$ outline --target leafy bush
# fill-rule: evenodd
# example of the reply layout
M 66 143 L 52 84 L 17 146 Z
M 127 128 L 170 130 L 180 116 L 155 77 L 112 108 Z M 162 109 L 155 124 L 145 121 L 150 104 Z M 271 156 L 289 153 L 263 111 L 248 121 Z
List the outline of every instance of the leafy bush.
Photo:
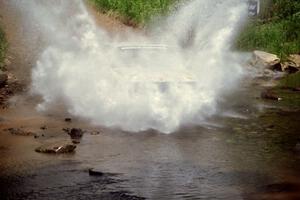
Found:
M 275 16 L 281 19 L 287 19 L 293 17 L 295 14 L 300 12 L 300 1 L 298 0 L 273 0 L 272 2 L 271 13 L 274 18 Z
M 101 10 L 105 12 L 112 11 L 116 13 L 122 17 L 124 21 L 124 22 L 129 23 L 129 22 L 136 25 L 139 24 L 144 24 L 148 22 L 151 18 L 151 16 L 164 14 L 169 11 L 170 6 L 175 2 L 179 0 L 89 0 L 91 1 Z
M 268 1 L 264 1 L 262 12 L 259 17 L 252 19 L 249 24 L 245 27 L 237 41 L 237 48 L 245 50 L 250 50 L 258 49 L 267 51 L 273 53 L 278 54 L 282 59 L 286 58 L 289 54 L 294 53 L 300 53 L 300 0 L 270 0 Z
M 300 39 L 299 35 L 296 30 L 290 28 L 290 24 L 295 25 L 290 21 L 283 20 L 281 21 L 269 23 L 261 24 L 257 22 L 251 22 L 243 31 L 237 41 L 237 46 L 239 49 L 251 51 L 257 49 L 262 50 L 279 55 L 284 60 L 289 54 L 296 53 L 300 52 Z

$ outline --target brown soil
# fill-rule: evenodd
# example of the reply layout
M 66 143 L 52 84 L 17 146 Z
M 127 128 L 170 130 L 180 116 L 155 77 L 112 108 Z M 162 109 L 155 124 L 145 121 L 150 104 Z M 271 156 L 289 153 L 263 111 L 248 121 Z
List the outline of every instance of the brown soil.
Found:
M 8 81 L 6 86 L 0 88 L 0 105 L 2 109 L 8 107 L 8 99 L 17 93 L 23 92 L 26 84 L 30 81 L 30 70 L 32 63 L 33 59 L 29 49 L 30 46 L 26 45 L 26 41 L 24 41 L 22 36 L 23 32 L 21 26 L 21 17 L 10 5 L 9 1 L 0 0 L 0 23 L 4 30 L 6 34 L 6 38 L 9 44 L 9 49 L 8 49 L 5 68 L 8 75 Z
M 109 16 L 107 15 L 94 8 L 94 6 L 88 3 L 86 4 L 89 12 L 94 18 L 95 22 L 100 26 L 102 27 L 108 31 L 113 34 L 115 33 L 119 33 L 122 31 L 129 31 L 129 30 L 133 31 L 133 28 L 129 26 L 126 25 L 116 18 L 117 17 Z

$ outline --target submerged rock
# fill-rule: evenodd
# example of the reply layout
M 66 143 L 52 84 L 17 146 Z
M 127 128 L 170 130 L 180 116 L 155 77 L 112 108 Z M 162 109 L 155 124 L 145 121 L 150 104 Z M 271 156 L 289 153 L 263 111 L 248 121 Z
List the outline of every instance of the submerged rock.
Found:
M 54 154 L 58 154 L 73 153 L 75 151 L 76 147 L 76 145 L 70 144 L 49 144 L 51 145 L 46 145 L 36 148 L 35 151 L 39 153 L 45 153 Z
M 100 131 L 93 131 L 89 133 L 92 135 L 99 135 L 100 133 Z
M 21 129 L 17 128 L 10 128 L 8 129 L 7 129 L 11 134 L 21 136 L 36 136 L 36 134 L 32 132 L 28 131 L 25 131 Z
M 80 144 L 80 140 L 78 139 L 73 139 L 72 142 L 74 144 Z
M 146 198 L 133 195 L 129 194 L 129 192 L 123 191 L 118 191 L 114 192 L 109 192 L 105 194 L 104 192 L 102 200 L 103 199 L 110 199 L 127 200 L 145 200 Z
M 300 87 L 295 87 L 297 88 L 292 88 L 293 91 L 299 92 L 300 91 Z
M 97 171 L 93 169 L 89 169 L 89 175 L 92 176 L 102 176 L 105 174 L 103 172 Z
M 77 128 L 71 128 L 73 129 L 66 128 L 68 129 L 63 129 L 66 133 L 70 135 L 71 139 L 78 139 L 82 138 L 82 137 L 84 133 L 85 132 L 81 129 Z
M 282 99 L 279 97 L 270 90 L 266 90 L 261 93 L 261 98 L 265 99 L 274 100 L 280 101 Z
M 65 118 L 65 122 L 72 122 L 72 119 L 70 118 Z

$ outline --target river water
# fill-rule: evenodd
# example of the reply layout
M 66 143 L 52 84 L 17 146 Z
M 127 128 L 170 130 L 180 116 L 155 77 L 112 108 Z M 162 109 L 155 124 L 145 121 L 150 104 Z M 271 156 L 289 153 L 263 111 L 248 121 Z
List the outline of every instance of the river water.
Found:
M 264 102 L 255 98 L 258 91 L 250 89 L 239 93 L 239 101 L 235 101 L 234 106 L 238 112 L 230 113 L 226 116 L 213 118 L 204 126 L 196 126 L 184 127 L 175 133 L 167 135 L 159 133 L 153 130 L 140 133 L 133 133 L 99 127 L 92 127 L 82 119 L 73 119 L 72 123 L 64 122 L 64 114 L 39 114 L 30 109 L 30 103 L 22 108 L 14 107 L 2 113 L 0 141 L 1 168 L 0 177 L 0 187 L 1 199 L 137 199 L 141 198 L 154 199 L 293 199 L 299 198 L 299 152 L 295 149 L 299 135 L 299 112 L 290 109 L 289 98 L 280 102 Z M 85 134 L 75 153 L 70 155 L 47 155 L 35 153 L 33 149 L 46 142 L 70 140 L 68 135 L 63 133 L 61 128 L 78 127 L 88 130 L 97 130 L 101 132 L 99 135 Z M 22 128 L 46 136 L 35 139 L 30 136 L 14 136 L 4 130 L 10 127 Z M 88 171 L 91 167 L 105 174 L 100 177 L 89 176 Z M 47 125 L 47 130 L 40 130 L 42 125 Z

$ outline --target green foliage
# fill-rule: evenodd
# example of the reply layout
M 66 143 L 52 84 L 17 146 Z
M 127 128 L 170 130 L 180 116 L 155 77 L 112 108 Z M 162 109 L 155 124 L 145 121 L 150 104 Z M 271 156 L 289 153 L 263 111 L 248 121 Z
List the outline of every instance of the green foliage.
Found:
M 264 2 L 261 15 L 258 18 L 252 19 L 250 23 L 245 27 L 237 41 L 237 47 L 240 49 L 247 50 L 252 51 L 250 50 L 258 49 L 274 53 L 285 59 L 289 54 L 294 53 L 300 53 L 300 0 L 270 0 L 268 1 L 261 1 Z
M 300 1 L 298 0 L 273 0 L 273 4 L 271 8 L 271 14 L 273 17 L 277 17 L 281 19 L 286 19 L 290 18 L 296 14 L 300 12 Z
M 178 0 L 89 0 L 91 1 L 100 9 L 105 12 L 111 11 L 116 13 L 122 17 L 123 17 L 125 22 L 137 25 L 138 24 L 144 24 L 148 22 L 151 18 L 152 16 L 166 14 L 169 10 L 171 5 Z
M 298 34 L 296 29 L 292 29 L 290 24 L 295 25 L 290 21 L 282 20 L 277 22 L 267 23 L 262 24 L 257 22 L 252 22 L 246 26 L 246 27 L 239 37 L 237 42 L 237 46 L 239 49 L 251 51 L 257 49 L 262 50 L 279 55 L 283 59 L 287 57 L 289 54 L 296 53 L 300 52 L 300 38 Z
M 0 26 L 0 66 L 1 68 L 1 64 L 2 64 L 5 57 L 5 53 L 7 48 L 7 43 L 5 39 L 5 35 L 3 30 L 2 30 Z

